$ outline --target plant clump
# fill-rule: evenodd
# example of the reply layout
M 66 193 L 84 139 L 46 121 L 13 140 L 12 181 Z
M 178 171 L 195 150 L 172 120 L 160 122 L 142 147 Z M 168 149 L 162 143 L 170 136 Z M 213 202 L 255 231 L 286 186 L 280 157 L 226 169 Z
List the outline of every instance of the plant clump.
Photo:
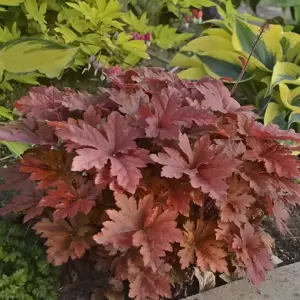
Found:
M 174 74 L 155 68 L 136 68 L 123 72 L 119 68 L 107 73 L 110 88 L 101 88 L 98 94 L 79 93 L 69 89 L 61 91 L 53 87 L 36 87 L 16 103 L 16 107 L 22 114 L 22 118 L 4 125 L 0 129 L 0 139 L 34 144 L 18 162 L 18 168 L 9 168 L 3 171 L 10 185 L 21 192 L 11 202 L 0 210 L 2 215 L 14 212 L 25 214 L 24 222 L 39 217 L 33 229 L 46 240 L 48 259 L 56 265 L 61 265 L 71 259 L 80 259 L 86 252 L 93 253 L 99 269 L 110 269 L 118 280 L 128 280 L 130 284 L 129 297 L 139 299 L 158 299 L 162 297 L 171 298 L 171 274 L 195 265 L 202 270 L 229 274 L 235 270 L 240 276 L 246 276 L 256 285 L 265 279 L 266 272 L 272 268 L 271 260 L 273 240 L 262 228 L 262 219 L 268 215 L 274 217 L 280 231 L 287 234 L 288 207 L 298 205 L 300 197 L 300 187 L 295 181 L 299 176 L 299 164 L 296 156 L 292 155 L 292 147 L 280 144 L 278 140 L 300 141 L 300 136 L 293 131 L 283 131 L 273 124 L 265 126 L 257 122 L 251 106 L 242 107 L 231 96 L 227 88 L 218 80 L 206 77 L 196 82 L 181 80 Z

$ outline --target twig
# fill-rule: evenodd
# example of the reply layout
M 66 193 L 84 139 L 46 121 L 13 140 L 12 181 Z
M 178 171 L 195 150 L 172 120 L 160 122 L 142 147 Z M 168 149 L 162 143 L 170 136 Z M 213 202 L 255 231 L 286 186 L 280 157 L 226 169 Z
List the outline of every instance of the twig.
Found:
M 231 90 L 231 96 L 234 94 L 238 85 L 242 79 L 244 75 L 250 60 L 256 48 L 259 41 L 265 30 L 268 26 L 269 25 L 266 21 L 262 26 L 258 36 L 257 37 L 254 44 L 252 49 L 250 53 L 244 66 L 243 67 L 241 72 L 236 82 Z
M 0 158 L 0 162 L 2 162 L 14 157 L 14 154 L 13 154 Z

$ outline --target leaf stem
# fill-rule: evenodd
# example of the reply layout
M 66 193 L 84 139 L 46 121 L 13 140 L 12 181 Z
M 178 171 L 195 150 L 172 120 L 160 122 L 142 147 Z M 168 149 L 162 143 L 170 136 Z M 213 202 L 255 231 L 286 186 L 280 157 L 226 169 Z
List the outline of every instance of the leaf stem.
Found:
M 257 37 L 250 53 L 244 66 L 243 67 L 241 72 L 236 82 L 231 90 L 231 97 L 235 92 L 237 87 L 242 79 L 244 75 L 250 60 L 256 48 L 259 41 L 268 25 L 268 24 L 266 21 L 261 27 L 261 29 L 258 36 Z

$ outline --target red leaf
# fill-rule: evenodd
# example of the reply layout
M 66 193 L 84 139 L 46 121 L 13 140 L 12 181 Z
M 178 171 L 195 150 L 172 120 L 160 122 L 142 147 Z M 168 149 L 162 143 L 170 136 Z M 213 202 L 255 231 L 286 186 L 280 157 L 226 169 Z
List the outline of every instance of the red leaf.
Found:
M 252 148 L 248 150 L 244 155 L 244 159 L 255 161 L 260 161 L 264 162 L 266 169 L 268 173 L 276 173 L 279 177 L 295 178 L 299 178 L 299 165 L 297 160 L 295 156 L 291 154 L 291 150 L 288 148 L 279 144 L 275 141 L 261 141 L 254 138 L 247 138 L 247 145 Z
M 21 165 L 20 170 L 21 172 L 30 174 L 30 180 L 39 181 L 38 188 L 45 189 L 62 179 L 68 178 L 71 161 L 71 156 L 66 156 L 64 152 L 55 150 L 46 151 L 48 150 L 38 149 L 32 149 L 24 154 L 21 161 Z
M 260 282 L 265 280 L 265 272 L 273 268 L 271 261 L 271 255 L 267 246 L 263 242 L 258 232 L 256 232 L 253 226 L 248 223 L 246 223 L 243 229 L 240 230 L 240 237 L 236 235 L 233 240 L 232 248 L 233 248 L 236 254 L 236 258 L 239 266 L 245 268 L 246 273 L 249 278 L 253 284 L 258 285 Z
M 207 112 L 198 110 L 191 106 L 182 106 L 183 99 L 179 90 L 169 87 L 168 89 L 164 89 L 158 93 L 154 94 L 151 99 L 154 109 L 154 114 L 146 119 L 148 125 L 146 128 L 146 133 L 147 137 L 159 137 L 162 139 L 169 139 L 178 138 L 181 126 L 190 127 L 194 121 L 195 122 L 200 125 L 207 124 L 213 124 L 217 119 L 211 114 Z
M 190 191 L 182 189 L 177 189 L 175 190 L 170 190 L 168 193 L 168 197 L 167 204 L 168 204 L 174 207 L 175 210 L 183 215 L 188 217 L 190 208 L 189 204 L 191 200 Z
M 111 175 L 115 177 L 119 185 L 130 193 L 134 193 L 140 180 L 142 175 L 139 169 L 145 167 L 148 162 L 148 150 L 137 148 L 136 144 L 134 140 L 140 136 L 140 131 L 130 126 L 124 117 L 116 112 L 112 112 L 109 116 L 106 123 L 103 126 L 103 131 L 99 131 L 83 121 L 78 125 L 67 124 L 66 127 L 57 131 L 58 136 L 65 141 L 70 141 L 76 144 L 78 149 L 79 145 L 84 148 L 77 150 L 78 155 L 74 158 L 72 166 L 72 171 L 81 171 L 96 168 L 100 173 L 106 165 L 108 161 L 111 163 Z
M 238 173 L 244 180 L 248 181 L 250 185 L 255 191 L 259 196 L 269 196 L 274 202 L 280 200 L 292 205 L 300 204 L 300 185 L 286 178 L 276 177 L 264 171 L 264 169 L 257 163 L 248 163 L 243 165 L 243 172 Z
M 146 93 L 139 89 L 135 91 L 127 92 L 123 90 L 112 89 L 108 89 L 106 90 L 109 94 L 110 99 L 119 105 L 119 111 L 125 114 L 132 115 L 132 116 L 136 114 L 139 110 L 140 106 L 144 105 L 149 103 L 149 97 Z
M 225 87 L 221 81 L 214 79 L 206 78 L 201 80 L 195 85 L 196 89 L 200 91 L 204 95 L 204 99 L 200 103 L 200 107 L 205 110 L 218 111 L 224 113 L 232 112 L 240 108 L 239 104 L 236 100 L 231 97 L 229 90 Z
M 183 157 L 181 153 L 174 149 L 170 148 L 164 147 L 165 153 L 152 154 L 150 157 L 154 162 L 164 165 L 161 174 L 163 177 L 174 178 L 181 178 L 183 174 L 189 175 L 192 187 L 201 189 L 204 193 L 209 193 L 212 198 L 217 199 L 226 196 L 227 185 L 224 179 L 229 178 L 236 166 L 236 164 L 234 160 L 225 155 L 220 153 L 220 148 L 212 144 L 208 136 L 207 135 L 199 138 L 192 149 L 186 134 L 180 134 L 179 141 L 179 147 L 186 156 L 186 158 Z
M 47 239 L 45 244 L 48 248 L 47 252 L 48 254 L 48 260 L 56 265 L 61 265 L 69 260 L 69 258 L 73 259 L 77 259 L 82 257 L 86 250 L 90 248 L 92 240 L 91 238 L 90 227 L 86 224 L 88 224 L 88 220 L 83 218 L 70 219 L 70 223 L 64 220 L 54 221 L 52 222 L 48 219 L 44 218 L 33 227 L 34 230 L 43 237 Z
M 63 94 L 61 99 L 54 101 L 65 107 L 70 111 L 77 111 L 75 110 L 83 111 L 87 110 L 89 106 L 93 104 L 95 101 L 95 97 L 92 95 L 86 92 L 78 93 L 74 91 L 70 90 L 71 91 L 67 91 Z
M 290 233 L 290 232 L 286 224 L 288 219 L 289 219 L 289 211 L 284 202 L 282 201 L 278 201 L 278 200 L 274 202 L 272 209 L 273 214 L 272 214 L 275 218 L 276 223 L 277 227 L 281 233 L 285 234 Z
M 139 268 L 129 263 L 129 268 L 131 271 L 129 275 L 130 286 L 129 297 L 134 298 L 137 300 L 146 300 L 144 299 L 158 300 L 162 298 L 172 298 L 170 283 L 169 275 L 168 274 L 171 269 L 171 266 L 166 264 L 161 264 L 158 269 L 154 272 L 151 268 Z
M 0 187 L 0 191 L 8 191 L 13 189 L 17 191 L 23 190 L 27 188 L 28 186 L 29 175 L 23 173 L 19 171 L 19 166 L 20 168 L 19 162 L 17 163 L 9 166 L 5 168 L 4 167 L 0 169 L 0 176 L 6 181 L 3 183 L 1 183 Z
M 251 195 L 251 190 L 248 183 L 244 180 L 240 179 L 235 175 L 233 178 L 227 181 L 229 188 L 227 197 L 216 202 L 216 204 L 220 209 L 220 213 L 221 221 L 226 222 L 232 222 L 239 226 L 247 221 L 246 213 L 247 209 L 257 200 Z
M 101 191 L 95 188 L 92 182 L 87 182 L 82 178 L 79 177 L 74 184 L 64 182 L 60 182 L 56 184 L 56 189 L 50 190 L 48 191 L 48 195 L 46 196 L 40 201 L 39 206 L 44 207 L 52 207 L 56 209 L 53 214 L 54 220 L 58 220 L 63 218 L 76 216 L 77 214 L 81 212 L 86 214 L 90 212 L 91 210 L 96 204 L 95 200 Z
M 215 236 L 215 232 L 216 225 L 214 222 L 210 223 L 206 223 L 198 219 L 196 229 L 193 222 L 187 221 L 184 225 L 185 232 L 184 233 L 184 238 L 181 244 L 182 249 L 178 252 L 182 269 L 187 268 L 191 264 L 195 264 L 195 256 L 197 260 L 196 263 L 200 267 L 201 271 L 206 271 L 210 270 L 213 272 L 223 272 L 228 273 L 227 264 L 226 260 L 227 252 L 222 249 L 222 243 L 216 240 Z
M 37 119 L 45 121 L 46 120 L 52 121 L 53 120 L 60 121 L 64 120 L 64 113 L 62 109 L 61 101 L 64 93 L 53 87 L 40 86 L 32 88 L 29 92 L 29 95 L 22 98 L 16 102 L 15 107 L 26 115 L 29 115 Z
M 6 205 L 0 209 L 0 216 L 4 216 L 11 213 L 20 213 L 24 214 L 24 223 L 36 217 L 42 215 L 44 208 L 38 206 L 39 202 L 43 196 L 43 192 L 36 190 L 36 185 L 33 183 L 27 181 L 26 187 L 23 187 L 21 193 L 18 195 L 13 197 L 11 201 Z
M 120 211 L 112 210 L 108 210 L 107 213 L 111 220 L 103 223 L 104 227 L 101 232 L 94 237 L 95 241 L 100 244 L 107 245 L 112 245 L 117 250 L 128 250 L 134 246 L 140 248 L 140 252 L 143 256 L 145 266 L 150 266 L 154 272 L 161 263 L 161 258 L 166 255 L 165 251 L 172 251 L 171 243 L 180 241 L 182 236 L 180 230 L 176 228 L 176 224 L 175 220 L 177 216 L 176 212 L 169 210 L 160 211 L 158 207 L 154 207 L 153 197 L 149 195 L 140 200 L 138 204 L 133 197 L 128 199 L 124 194 L 116 194 L 116 204 L 121 209 Z
M 1 125 L 0 128 L 0 140 L 3 140 L 9 142 L 19 142 L 31 144 L 43 144 L 43 140 L 40 135 L 36 132 L 37 128 L 35 123 L 32 120 L 28 119 L 23 119 L 21 120 L 15 121 Z
M 238 122 L 239 130 L 240 134 L 247 136 L 256 137 L 254 138 L 259 139 L 268 140 L 266 139 L 289 140 L 299 142 L 300 140 L 300 135 L 293 130 L 280 130 L 278 125 L 272 124 L 264 125 L 247 116 L 242 114 L 243 115 L 238 115 Z

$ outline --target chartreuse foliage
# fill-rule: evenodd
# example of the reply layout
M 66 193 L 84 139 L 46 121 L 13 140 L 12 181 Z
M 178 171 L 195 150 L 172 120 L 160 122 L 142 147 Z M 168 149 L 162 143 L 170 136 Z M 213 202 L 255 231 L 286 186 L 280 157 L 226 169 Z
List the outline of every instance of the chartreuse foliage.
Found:
M 257 98 L 252 101 L 258 105 L 259 110 L 263 109 L 266 103 L 265 123 L 273 122 L 279 125 L 282 129 L 293 128 L 297 129 L 299 118 L 299 103 L 300 91 L 298 87 L 300 86 L 300 58 L 299 54 L 300 46 L 300 35 L 290 32 L 284 32 L 283 28 L 279 25 L 269 25 L 258 42 L 242 80 L 249 81 L 248 86 L 255 85 L 257 93 L 252 93 L 252 97 L 257 94 Z M 186 69 L 179 73 L 180 78 L 194 79 L 198 79 L 208 74 L 216 78 L 220 78 L 227 82 L 236 82 L 253 48 L 255 42 L 260 32 L 261 28 L 236 17 L 229 23 L 218 21 L 218 28 L 211 28 L 203 32 L 202 36 L 192 41 L 182 48 L 178 54 L 173 59 L 172 64 Z
M 179 33 L 177 28 L 169 26 L 168 22 L 163 25 L 152 20 L 152 15 L 160 16 L 162 11 L 156 12 L 152 2 L 142 10 L 136 8 L 143 4 L 132 1 L 104 0 L 90 0 L 86 1 L 74 0 L 67 1 L 55 0 L 14 0 L 0 2 L 0 89 L 12 90 L 11 81 L 14 80 L 33 85 L 38 84 L 37 77 L 45 77 L 52 78 L 61 76 L 63 71 L 68 68 L 79 69 L 81 72 L 91 56 L 96 58 L 92 61 L 95 68 L 105 68 L 109 66 L 121 65 L 125 68 L 137 64 L 140 60 L 149 58 L 147 51 L 148 45 L 145 40 L 133 37 L 133 33 L 148 34 L 149 42 L 163 49 L 169 49 L 179 45 L 186 40 L 193 37 L 194 33 Z M 183 13 L 189 13 L 191 6 L 200 7 L 204 5 L 208 6 L 214 4 L 208 0 L 189 0 L 179 1 L 170 0 L 166 1 L 159 1 L 158 7 L 162 9 L 168 8 L 177 15 L 179 22 L 183 20 Z
M 7 300 L 53 300 L 57 299 L 58 281 L 58 269 L 48 263 L 45 256 L 44 249 L 38 242 L 37 238 L 31 230 L 26 232 L 26 227 L 24 228 L 9 221 L 0 220 L 0 299 Z
M 15 166 L 1 171 L 8 182 L 1 189 L 15 188 L 20 193 L 0 210 L 0 214 L 19 213 L 24 214 L 24 222 L 39 217 L 33 228 L 46 240 L 48 259 L 58 266 L 72 259 L 79 259 L 86 253 L 93 254 L 98 268 L 109 270 L 119 280 L 128 280 L 130 285 L 129 297 L 140 300 L 149 299 L 172 298 L 170 283 L 186 268 L 196 265 L 202 271 L 228 273 L 234 270 L 241 276 L 247 275 L 254 285 L 265 279 L 265 273 L 272 268 L 271 260 L 273 240 L 263 229 L 261 224 L 264 216 L 269 215 L 274 218 L 280 231 L 284 233 L 289 232 L 286 224 L 289 208 L 300 203 L 300 186 L 295 182 L 299 177 L 299 163 L 290 145 L 281 145 L 278 141 L 300 141 L 300 135 L 291 130 L 283 131 L 273 124 L 265 126 L 257 121 L 251 107 L 240 106 L 220 80 L 205 78 L 197 82 L 182 81 L 173 73 L 168 73 L 160 69 L 135 68 L 123 72 L 115 68 L 106 72 L 110 86 L 94 96 L 86 92 L 79 93 L 69 89 L 59 90 L 54 87 L 40 86 L 31 90 L 29 94 L 18 101 L 15 106 L 23 115 L 21 119 L 2 125 L 0 129 L 0 138 L 12 142 L 17 141 L 36 145 L 24 153 Z

